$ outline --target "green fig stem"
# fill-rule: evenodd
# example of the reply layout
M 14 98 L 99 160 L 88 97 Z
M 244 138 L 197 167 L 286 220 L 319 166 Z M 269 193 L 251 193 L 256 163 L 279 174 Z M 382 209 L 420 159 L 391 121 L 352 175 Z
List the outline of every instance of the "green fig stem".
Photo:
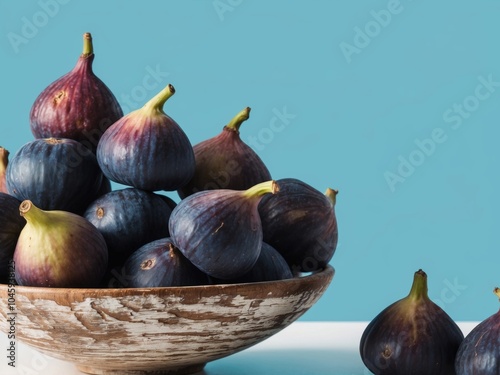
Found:
M 279 187 L 276 181 L 272 180 L 270 180 L 255 185 L 252 187 L 248 189 L 243 192 L 243 196 L 249 198 L 256 197 L 260 197 L 264 195 L 265 194 L 270 193 L 274 194 L 278 192 L 279 191 Z
M 88 57 L 92 55 L 93 53 L 93 46 L 91 33 L 87 33 L 89 32 L 83 34 L 83 48 L 82 57 Z
M 500 289 L 499 287 L 495 287 L 493 291 L 496 296 L 500 299 Z
M 44 211 L 35 206 L 30 200 L 25 200 L 21 202 L 19 209 L 21 217 L 22 215 L 26 220 L 26 221 L 32 224 L 41 223 L 45 223 L 50 224 L 50 218 L 48 218 Z
M 231 130 L 238 131 L 240 127 L 243 122 L 249 119 L 249 116 L 251 109 L 250 107 L 246 107 L 246 108 L 239 112 L 226 126 L 226 128 Z
M 329 199 L 333 207 L 336 203 L 336 197 L 338 193 L 338 190 L 334 190 L 330 188 L 327 188 L 325 192 L 326 197 Z
M 0 147 L 0 192 L 8 194 L 8 190 L 6 184 L 6 171 L 8 164 L 9 151 L 6 149 L 2 147 Z
M 169 84 L 151 99 L 141 108 L 145 111 L 151 111 L 149 112 L 159 113 L 157 112 L 163 113 L 163 107 L 166 101 L 175 93 L 175 89 L 173 85 Z
M 414 300 L 418 300 L 424 298 L 428 298 L 427 276 L 425 272 L 421 269 L 414 273 L 414 278 L 412 286 L 408 296 L 408 298 Z
M 9 152 L 8 150 L 2 147 L 0 147 L 0 174 L 4 172 L 5 172 L 6 169 L 8 164 Z

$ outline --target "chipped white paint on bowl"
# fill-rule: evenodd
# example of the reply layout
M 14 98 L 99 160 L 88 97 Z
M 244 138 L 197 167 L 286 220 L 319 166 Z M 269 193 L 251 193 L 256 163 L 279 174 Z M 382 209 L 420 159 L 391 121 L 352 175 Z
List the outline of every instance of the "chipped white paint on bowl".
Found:
M 113 374 L 187 374 L 201 371 L 206 363 L 235 353 L 264 340 L 283 329 L 304 314 L 321 296 L 328 287 L 334 275 L 334 269 L 330 265 L 322 271 L 311 275 L 287 280 L 257 283 L 184 287 L 107 289 L 80 289 L 16 287 L 16 333 L 19 340 L 53 357 L 72 362 L 83 372 L 102 375 Z M 7 285 L 0 285 L 0 314 L 5 318 L 0 321 L 0 329 L 7 333 Z

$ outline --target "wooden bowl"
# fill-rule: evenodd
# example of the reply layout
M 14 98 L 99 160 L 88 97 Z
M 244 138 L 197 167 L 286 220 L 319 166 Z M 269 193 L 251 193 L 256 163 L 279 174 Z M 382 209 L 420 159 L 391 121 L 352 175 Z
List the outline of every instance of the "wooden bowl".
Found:
M 74 363 L 81 372 L 104 375 L 111 374 L 191 374 L 202 370 L 207 362 L 222 358 L 261 342 L 283 329 L 304 314 L 322 295 L 328 287 L 334 275 L 334 269 L 328 265 L 324 270 L 310 275 L 272 282 L 184 287 L 105 289 L 76 289 L 15 286 L 16 338 L 50 356 Z M 2 283 L 0 287 L 0 314 L 5 317 L 0 322 L 0 329 L 6 333 L 9 328 L 6 321 L 8 310 L 8 287 Z

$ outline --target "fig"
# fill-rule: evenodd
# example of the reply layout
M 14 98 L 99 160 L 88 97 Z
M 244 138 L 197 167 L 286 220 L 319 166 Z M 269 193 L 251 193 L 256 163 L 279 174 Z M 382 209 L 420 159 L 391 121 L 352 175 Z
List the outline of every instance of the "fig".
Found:
M 97 228 L 103 236 L 106 242 L 109 254 L 109 264 L 113 267 L 120 265 L 136 250 L 143 245 L 152 241 L 169 236 L 168 227 L 168 221 L 172 210 L 160 195 L 134 188 L 126 188 L 112 191 L 99 197 L 89 205 L 82 215 Z
M 8 164 L 9 151 L 6 149 L 2 147 L 0 147 L 0 192 L 7 193 L 8 195 L 8 191 L 6 185 L 6 171 Z
M 195 160 L 192 146 L 188 138 L 180 126 L 163 111 L 164 104 L 175 92 L 174 86 L 169 84 L 141 108 L 128 114 L 109 127 L 100 139 L 97 149 L 97 160 L 105 176 L 111 180 L 121 184 L 149 191 L 157 191 L 162 190 L 173 191 L 183 186 L 192 178 L 195 168 Z
M 7 282 L 9 274 L 8 272 L 10 259 L 12 259 L 18 238 L 26 222 L 19 214 L 19 209 L 20 201 L 8 194 L 0 192 L 0 281 Z
M 266 243 L 262 243 L 261 251 L 257 261 L 250 271 L 239 277 L 229 280 L 220 280 L 211 278 L 211 283 L 248 283 L 280 280 L 293 278 L 294 277 L 289 266 L 279 252 Z
M 337 220 L 335 213 L 335 204 L 337 191 L 328 188 L 324 194 L 303 181 L 293 178 L 276 180 L 280 188 L 279 194 L 263 196 L 258 208 L 262 223 L 264 241 L 276 249 L 286 260 L 294 272 L 311 272 L 324 268 L 332 258 L 336 249 L 338 238 Z
M 103 175 L 102 178 L 102 180 L 99 188 L 96 193 L 95 198 L 94 200 L 112 191 L 112 187 L 111 182 L 108 178 Z
M 63 138 L 45 138 L 32 140 L 20 148 L 8 164 L 6 180 L 8 192 L 19 200 L 30 200 L 38 207 L 44 210 L 61 210 L 81 214 L 95 197 L 102 183 L 103 176 L 94 154 L 77 141 Z
M 457 353 L 455 363 L 456 375 L 467 375 L 471 374 L 478 375 L 496 375 L 500 374 L 500 310 L 481 322 L 470 331 L 462 342 Z M 500 299 L 500 289 L 495 287 L 494 292 Z
M 428 297 L 427 276 L 425 272 L 420 269 L 414 275 L 413 283 L 409 295 L 393 303 L 377 315 L 368 325 L 361 336 L 360 345 L 360 354 L 363 362 L 368 369 L 376 375 L 455 375 L 454 366 L 455 356 L 464 337 L 462 331 L 444 310 L 437 305 Z
M 196 167 L 193 178 L 187 185 L 177 191 L 181 199 L 198 191 L 221 189 L 245 190 L 261 182 L 271 180 L 271 174 L 262 160 L 248 145 L 241 140 L 239 130 L 242 123 L 248 119 L 251 109 L 247 107 L 241 111 L 223 128 L 221 133 L 216 136 L 196 144 L 193 148 L 195 157 Z
M 57 210 L 44 211 L 37 207 L 29 200 L 24 200 L 19 207 L 19 213 L 26 219 L 26 224 L 21 232 L 14 252 L 15 270 L 15 277 L 18 284 L 25 286 L 50 287 L 69 287 L 73 288 L 86 287 L 96 287 L 104 276 L 107 267 L 108 253 L 106 243 L 100 232 L 87 220 L 79 215 L 65 211 Z
M 124 115 L 117 100 L 109 88 L 94 73 L 92 67 L 94 56 L 91 33 L 84 33 L 83 38 L 83 51 L 73 69 L 53 82 L 40 93 L 32 106 L 30 114 L 30 122 L 31 130 L 35 138 L 67 138 L 77 140 L 95 152 L 99 139 L 107 128 Z
M 170 238 L 162 238 L 146 244 L 135 251 L 127 260 L 124 264 L 126 287 L 158 287 L 185 286 L 204 285 L 208 284 L 208 276 L 201 271 L 185 258 L 181 252 L 177 249 Z
M 222 279 L 232 279 L 249 272 L 256 262 L 260 254 L 262 243 L 262 230 L 257 208 L 260 201 L 265 194 L 278 192 L 279 188 L 275 181 L 271 180 L 256 185 L 246 190 L 241 191 L 228 189 L 220 189 L 197 192 L 181 200 L 172 212 L 169 221 L 169 227 L 170 235 L 175 245 L 191 263 L 209 276 Z
M 171 209 L 172 210 L 176 207 L 177 203 L 171 198 L 167 196 L 162 194 L 158 194 Z

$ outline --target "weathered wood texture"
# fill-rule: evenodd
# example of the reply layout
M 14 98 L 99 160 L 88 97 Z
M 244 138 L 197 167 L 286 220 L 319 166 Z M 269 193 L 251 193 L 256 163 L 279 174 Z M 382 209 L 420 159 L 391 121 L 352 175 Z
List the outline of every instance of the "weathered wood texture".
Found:
M 273 282 L 242 284 L 139 289 L 72 289 L 16 287 L 16 334 L 19 340 L 53 357 L 75 363 L 82 371 L 95 374 L 185 374 L 200 371 L 206 362 L 224 357 L 258 343 L 283 329 L 302 315 L 318 300 L 330 284 L 335 270 L 329 267 L 321 272 L 309 276 Z M 0 285 L 0 330 L 7 332 L 7 285 Z

